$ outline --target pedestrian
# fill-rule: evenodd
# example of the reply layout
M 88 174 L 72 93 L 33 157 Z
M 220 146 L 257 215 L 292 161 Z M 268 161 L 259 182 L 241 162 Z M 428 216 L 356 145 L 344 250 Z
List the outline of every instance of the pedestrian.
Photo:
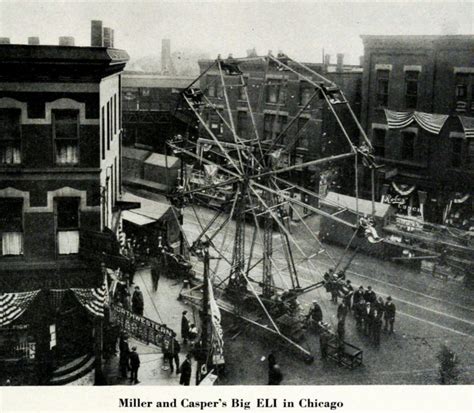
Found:
M 356 322 L 356 327 L 359 329 L 363 327 L 364 317 L 364 312 L 366 308 L 366 303 L 362 296 L 362 298 L 355 304 L 354 305 L 354 314 Z
M 377 318 L 383 319 L 384 314 L 385 310 L 385 303 L 382 296 L 379 296 L 376 301 L 375 305 L 376 315 Z
M 179 354 L 181 350 L 179 342 L 176 339 L 176 334 L 174 331 L 172 334 L 173 338 L 172 339 L 171 354 L 172 352 L 171 368 L 171 372 L 173 372 L 173 360 L 176 366 L 176 374 L 180 374 L 180 367 Z
M 388 327 L 390 333 L 394 333 L 394 324 L 396 312 L 396 307 L 392 300 L 391 296 L 389 296 L 386 301 L 385 308 L 385 322 L 384 331 L 388 331 Z
M 169 365 L 170 369 L 170 373 L 172 373 L 174 369 L 173 366 L 173 337 L 168 335 L 164 335 L 162 343 L 162 348 L 164 360 L 163 369 L 166 370 L 168 369 L 166 365 L 167 364 Z
M 153 289 L 153 291 L 157 292 L 160 277 L 161 265 L 160 261 L 157 257 L 153 257 L 152 259 L 151 257 L 151 274 Z
M 187 344 L 189 333 L 190 328 L 189 327 L 189 321 L 186 315 L 187 315 L 187 311 L 185 309 L 182 313 L 181 324 L 181 334 L 183 342 L 183 344 Z
M 373 343 L 377 348 L 380 344 L 380 339 L 383 321 L 382 320 L 382 315 L 377 311 L 376 310 L 374 321 L 373 319 L 372 340 Z
M 123 378 L 127 378 L 127 373 L 129 369 L 129 361 L 130 351 L 128 341 L 128 336 L 124 333 L 120 339 L 119 346 L 119 367 L 122 379 Z
M 374 315 L 374 309 L 371 304 L 370 302 L 366 302 L 366 307 L 363 314 L 363 318 L 364 332 L 366 336 L 370 337 L 371 335 L 373 325 Z
M 365 290 L 364 297 L 365 301 L 371 303 L 371 305 L 375 304 L 377 297 L 376 298 L 376 293 L 373 291 L 371 286 L 368 286 L 366 292 Z
M 140 316 L 143 316 L 144 305 L 144 301 L 143 294 L 140 289 L 139 286 L 135 286 L 135 290 L 132 297 L 132 312 Z
M 360 286 L 358 290 L 354 292 L 353 299 L 353 306 L 357 306 L 357 305 L 364 297 L 365 292 L 363 286 Z
M 283 377 L 280 366 L 278 365 L 275 357 L 273 353 L 269 353 L 271 354 L 268 357 L 268 385 L 278 385 L 282 382 Z
M 132 384 L 136 384 L 140 383 L 138 379 L 138 372 L 140 365 L 140 359 L 138 354 L 136 351 L 137 349 L 134 345 L 130 354 L 130 363 L 131 375 L 130 379 L 132 383 Z
M 344 322 L 348 312 L 348 308 L 344 300 L 339 304 L 339 305 L 337 309 L 337 318 L 338 320 L 342 320 Z
M 344 318 L 340 318 L 338 321 L 337 328 L 337 337 L 339 342 L 339 346 L 342 347 L 343 347 L 344 340 L 345 336 L 345 320 Z
M 181 366 L 180 370 L 181 374 L 180 379 L 180 385 L 189 386 L 192 372 L 191 359 L 191 355 L 189 352 L 186 356 L 186 357 Z
M 344 301 L 347 307 L 348 311 L 350 311 L 352 307 L 352 298 L 354 294 L 354 290 L 351 284 L 351 282 L 350 280 L 346 280 L 345 289 L 346 292 L 344 296 Z
M 188 334 L 188 338 L 192 344 L 193 344 L 196 339 L 197 339 L 198 335 L 198 330 L 195 324 L 191 324 L 189 330 Z

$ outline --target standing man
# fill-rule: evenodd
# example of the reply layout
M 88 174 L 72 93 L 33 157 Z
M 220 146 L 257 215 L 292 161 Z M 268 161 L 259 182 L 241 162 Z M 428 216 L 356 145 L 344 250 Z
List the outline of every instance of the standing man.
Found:
M 183 344 L 187 344 L 189 332 L 189 321 L 186 315 L 187 315 L 187 311 L 186 310 L 182 312 L 181 325 L 181 334 L 183 342 Z
M 340 321 L 344 322 L 346 318 L 348 312 L 348 308 L 345 302 L 345 300 L 343 300 L 339 305 L 337 309 L 337 319 Z
M 395 332 L 394 331 L 394 322 L 396 313 L 396 309 L 395 305 L 392 301 L 392 300 L 391 296 L 389 296 L 386 301 L 385 308 L 385 324 L 384 331 L 387 331 L 388 327 L 390 327 L 390 334 Z
M 358 290 L 354 292 L 353 299 L 353 306 L 357 308 L 357 304 L 363 299 L 364 299 L 364 294 L 365 292 L 363 286 L 360 286 Z
M 166 364 L 169 364 L 170 368 L 170 373 L 172 373 L 174 369 L 173 366 L 173 339 L 175 338 L 165 335 L 163 338 L 162 348 L 164 359 L 163 369 L 167 371 Z
M 345 287 L 346 291 L 347 291 L 344 297 L 344 301 L 347 307 L 348 311 L 350 311 L 352 306 L 351 304 L 353 295 L 354 295 L 354 290 L 351 284 L 351 282 L 350 280 L 346 280 Z
M 268 385 L 278 385 L 282 382 L 283 376 L 281 372 L 280 366 L 277 364 L 275 356 L 274 356 L 272 352 L 268 357 Z
M 181 372 L 180 381 L 180 385 L 189 386 L 192 372 L 191 359 L 191 355 L 189 352 L 181 366 L 180 370 Z
M 134 345 L 130 354 L 130 361 L 131 375 L 130 379 L 132 383 L 133 384 L 137 384 L 139 383 L 138 378 L 138 372 L 140 365 L 140 359 L 138 354 L 136 351 L 137 349 Z
M 144 305 L 144 301 L 143 294 L 140 289 L 139 286 L 135 286 L 135 290 L 132 297 L 132 312 L 140 316 L 143 316 Z
M 371 303 L 369 304 L 374 305 L 376 301 L 377 298 L 375 292 L 373 291 L 371 286 L 368 286 L 366 291 L 365 292 L 364 297 L 365 301 Z
M 374 345 L 374 346 L 379 347 L 382 327 L 382 322 L 383 324 L 382 317 L 383 313 L 376 311 L 376 313 L 373 322 L 372 337 L 372 341 Z
M 322 360 L 326 360 L 328 351 L 329 339 L 331 335 L 327 328 L 326 324 L 321 322 L 320 324 L 321 330 L 319 339 L 320 343 L 320 348 L 321 358 Z
M 153 256 L 150 261 L 151 265 L 151 274 L 153 289 L 153 291 L 157 292 L 160 276 L 160 271 L 161 271 L 160 267 L 161 267 L 159 258 L 155 256 Z M 158 254 L 162 254 L 159 251 Z
M 119 348 L 120 353 L 119 354 L 119 367 L 122 379 L 123 378 L 127 378 L 127 372 L 129 369 L 129 361 L 130 351 L 128 341 L 128 336 L 124 333 L 120 339 Z
M 179 374 L 180 372 L 180 367 L 179 354 L 181 349 L 179 343 L 176 339 L 176 334 L 174 331 L 172 334 L 173 338 L 172 339 L 172 345 L 171 349 L 172 353 L 172 359 L 170 363 L 171 365 L 171 372 L 173 372 L 173 360 L 176 366 L 176 373 Z

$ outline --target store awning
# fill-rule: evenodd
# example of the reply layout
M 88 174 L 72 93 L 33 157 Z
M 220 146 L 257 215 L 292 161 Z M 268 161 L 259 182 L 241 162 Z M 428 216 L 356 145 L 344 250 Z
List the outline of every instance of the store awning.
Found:
M 122 214 L 122 218 L 125 220 L 138 226 L 143 226 L 156 222 L 156 220 L 139 214 L 131 211 L 123 211 Z

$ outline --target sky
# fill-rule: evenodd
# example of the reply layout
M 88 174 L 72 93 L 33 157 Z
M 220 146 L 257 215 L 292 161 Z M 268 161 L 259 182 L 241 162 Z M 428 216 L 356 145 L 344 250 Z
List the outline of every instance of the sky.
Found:
M 58 44 L 58 36 L 73 36 L 78 46 L 90 46 L 90 19 L 102 20 L 104 25 L 115 29 L 115 47 L 124 49 L 134 58 L 160 54 L 161 38 L 171 38 L 171 50 L 195 50 L 206 53 L 211 57 L 232 53 L 234 57 L 245 56 L 246 50 L 255 47 L 259 54 L 282 51 L 294 59 L 310 62 L 321 62 L 322 50 L 331 55 L 334 63 L 336 53 L 345 53 L 345 63 L 357 64 L 363 52 L 360 34 L 474 34 L 474 1 L 400 1 L 396 2 L 328 1 L 162 1 L 46 1 L 0 0 L 0 37 L 10 37 L 12 43 L 27 43 L 28 36 L 39 36 L 42 44 Z

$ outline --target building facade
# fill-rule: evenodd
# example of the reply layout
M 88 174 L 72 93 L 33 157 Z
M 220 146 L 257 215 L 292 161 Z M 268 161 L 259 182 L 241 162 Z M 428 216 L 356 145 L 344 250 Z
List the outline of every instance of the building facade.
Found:
M 385 166 L 378 171 L 376 178 L 376 199 L 396 205 L 400 214 L 408 215 L 428 222 L 453 224 L 466 230 L 472 225 L 474 176 L 474 142 L 472 131 L 474 116 L 474 36 L 362 36 L 365 51 L 363 80 L 361 121 L 372 141 L 378 161 Z M 367 196 L 370 184 L 366 176 L 365 187 Z
M 99 287 L 103 281 L 103 274 L 99 263 L 84 255 L 86 234 L 114 232 L 119 224 L 114 213 L 118 207 L 121 189 L 120 159 L 121 147 L 121 73 L 128 59 L 126 51 L 100 46 L 90 47 L 26 45 L 1 44 L 0 52 L 0 298 L 23 297 L 16 306 L 23 311 L 14 314 L 6 299 L 2 308 L 0 332 L 0 357 L 4 373 L 8 371 L 8 361 L 25 363 L 36 368 L 32 377 L 19 384 L 44 381 L 52 369 L 71 358 L 93 352 L 94 338 L 99 332 L 78 297 L 82 291 Z
M 283 148 L 294 136 L 298 136 L 296 145 L 291 154 L 283 154 L 283 164 L 300 163 L 347 151 L 349 147 L 334 117 L 330 112 L 323 97 L 317 97 L 311 100 L 316 88 L 292 71 L 279 69 L 277 65 L 269 64 L 263 59 L 252 59 L 239 61 L 238 66 L 243 75 L 247 88 L 248 100 L 254 115 L 254 124 L 251 118 L 244 89 L 240 83 L 240 77 L 225 75 L 226 90 L 237 135 L 243 139 L 255 139 L 255 129 L 261 141 L 271 142 L 292 122 L 280 143 Z M 357 116 L 360 111 L 360 93 L 362 74 L 360 67 L 343 65 L 342 55 L 338 55 L 338 65 L 309 63 L 305 65 L 334 82 L 342 89 Z M 214 107 L 227 120 L 228 116 L 219 69 L 215 66 L 208 70 L 214 61 L 202 59 L 199 63 L 201 73 L 208 71 L 201 77 L 200 88 Z M 216 137 L 225 142 L 233 142 L 233 137 L 229 128 L 224 127 L 224 123 L 214 109 L 203 111 L 204 120 Z M 290 178 L 305 186 L 318 191 L 321 169 L 309 167 L 310 173 L 302 174 L 301 170 L 296 170 Z M 339 115 L 349 134 L 357 140 L 358 132 L 347 111 L 340 111 Z M 306 70 L 305 75 L 318 82 L 316 77 Z M 290 61 L 289 65 L 300 71 L 299 67 Z M 345 190 L 351 192 L 349 188 Z
M 192 82 L 192 78 L 172 76 L 164 76 L 159 74 L 135 72 L 125 72 L 123 76 L 122 94 L 123 98 L 123 115 L 124 145 L 131 146 L 136 144 L 146 146 L 160 153 L 165 153 L 166 145 L 166 140 L 170 139 L 174 134 L 182 134 L 186 132 L 187 124 L 179 115 L 177 106 L 179 102 L 180 92 Z

